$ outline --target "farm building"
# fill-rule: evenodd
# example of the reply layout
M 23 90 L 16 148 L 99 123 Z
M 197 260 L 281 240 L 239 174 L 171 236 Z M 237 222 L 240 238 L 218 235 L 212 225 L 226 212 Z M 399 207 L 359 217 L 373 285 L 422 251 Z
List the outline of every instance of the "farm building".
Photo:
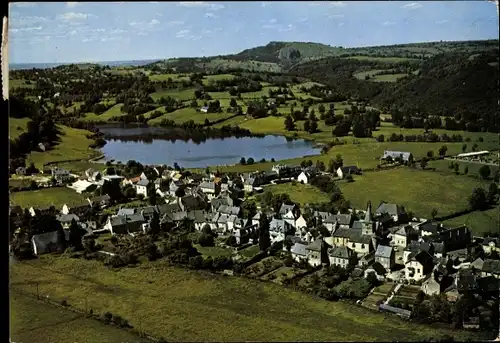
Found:
M 459 154 L 455 157 L 458 158 L 474 157 L 486 155 L 490 153 L 489 151 L 481 151 L 477 152 L 472 152 Z
M 383 160 L 385 160 L 389 157 L 391 157 L 392 160 L 394 160 L 399 157 L 400 158 L 401 158 L 403 162 L 408 163 L 412 163 L 413 161 L 413 157 L 412 153 L 408 152 L 394 151 L 384 151 L 384 155 L 380 158 Z

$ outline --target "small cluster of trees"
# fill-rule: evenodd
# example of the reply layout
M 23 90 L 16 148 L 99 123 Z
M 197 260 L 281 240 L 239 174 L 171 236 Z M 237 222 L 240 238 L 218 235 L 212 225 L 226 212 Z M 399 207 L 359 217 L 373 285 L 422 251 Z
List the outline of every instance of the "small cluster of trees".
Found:
M 471 194 L 468 199 L 469 205 L 472 210 L 484 210 L 489 207 L 493 206 L 498 202 L 499 190 L 497 184 L 494 182 L 489 185 L 488 191 L 481 187 L 475 188 Z

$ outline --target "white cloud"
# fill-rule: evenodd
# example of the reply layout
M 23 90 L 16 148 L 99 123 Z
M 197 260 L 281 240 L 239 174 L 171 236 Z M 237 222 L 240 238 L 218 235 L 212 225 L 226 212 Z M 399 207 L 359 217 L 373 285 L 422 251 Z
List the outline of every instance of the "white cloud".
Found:
M 137 29 L 137 33 L 141 35 L 145 35 L 145 32 L 158 31 L 157 27 L 160 23 L 160 21 L 156 19 L 152 19 L 148 22 L 130 22 L 129 25 L 136 29 Z
M 268 1 L 264 2 L 261 2 L 261 7 L 265 8 L 266 7 L 270 6 L 271 4 L 271 2 L 266 2 Z
M 273 20 L 272 18 L 269 22 L 272 24 L 276 23 L 277 21 L 277 20 L 273 18 Z
M 13 17 L 11 21 L 10 22 L 11 26 L 15 27 L 20 26 L 20 27 L 27 26 L 31 26 L 44 23 L 46 23 L 50 20 L 46 17 L 34 16 L 26 16 L 24 17 Z
M 204 17 L 207 18 L 216 18 L 216 15 L 215 14 L 211 12 L 208 12 L 204 14 Z
M 396 24 L 396 22 L 388 21 L 386 21 L 382 23 L 382 26 L 391 26 Z
M 78 32 L 75 30 L 73 30 L 68 33 L 70 36 L 74 36 L 78 35 Z
M 411 4 L 407 4 L 401 7 L 403 8 L 412 10 L 417 9 L 422 7 L 424 6 L 419 3 L 409 3 Z
M 444 24 L 450 21 L 446 19 L 445 19 L 443 20 L 436 21 L 436 24 Z
M 342 22 L 338 24 L 338 26 L 339 28 L 344 26 L 346 24 Z
M 193 1 L 191 2 L 180 2 L 179 1 L 178 6 L 184 7 L 195 8 L 208 8 L 214 11 L 226 8 L 223 4 L 212 3 L 199 1 Z
M 327 17 L 331 19 L 344 18 L 344 14 L 331 14 L 333 15 L 330 15 Z
M 172 26 L 179 25 L 183 25 L 185 22 L 181 20 L 177 20 L 175 21 L 171 21 L 167 23 L 167 25 Z
M 294 28 L 295 27 L 291 24 L 289 24 L 285 27 L 279 27 L 278 30 L 280 32 L 285 32 L 292 31 Z
M 73 22 L 84 21 L 88 19 L 89 18 L 97 18 L 94 14 L 83 13 L 68 12 L 58 16 L 59 19 L 66 22 Z
M 298 19 L 298 22 L 307 22 L 308 21 L 308 17 L 302 17 Z
M 152 19 L 149 23 L 149 25 L 153 25 L 152 26 L 160 24 L 160 21 L 156 19 Z
M 78 6 L 82 4 L 81 2 L 66 2 L 66 7 L 69 8 L 73 8 Z
M 186 29 L 182 30 L 181 30 L 176 33 L 176 38 L 183 38 L 187 36 L 190 32 L 190 30 Z

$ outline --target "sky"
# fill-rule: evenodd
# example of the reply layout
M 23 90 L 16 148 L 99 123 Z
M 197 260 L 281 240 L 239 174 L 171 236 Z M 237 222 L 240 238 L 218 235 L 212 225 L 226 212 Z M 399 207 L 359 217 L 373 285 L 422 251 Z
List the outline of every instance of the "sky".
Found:
M 301 41 L 322 43 L 334 46 L 350 47 L 384 45 L 432 41 L 498 39 L 498 16 L 495 2 L 479 1 L 447 1 L 423 2 L 375 1 L 338 2 L 333 1 L 257 2 L 113 2 L 9 3 L 9 63 L 66 63 L 154 59 L 223 55 L 266 44 L 272 41 Z

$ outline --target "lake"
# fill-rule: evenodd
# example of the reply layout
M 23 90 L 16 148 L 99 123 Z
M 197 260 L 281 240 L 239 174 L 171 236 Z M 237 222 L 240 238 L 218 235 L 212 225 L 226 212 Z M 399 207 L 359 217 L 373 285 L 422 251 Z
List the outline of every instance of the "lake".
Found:
M 139 134 L 157 133 L 166 129 L 155 127 L 143 127 L 119 128 L 111 126 L 99 126 L 100 131 L 105 134 L 107 144 L 101 149 L 105 156 L 105 160 L 113 160 L 125 163 L 129 160 L 134 160 L 144 164 L 164 164 L 172 166 L 176 162 L 183 168 L 203 168 L 207 166 L 228 165 L 238 164 L 242 156 L 246 158 L 252 157 L 257 162 L 263 158 L 269 161 L 274 157 L 275 161 L 319 154 L 322 148 L 314 146 L 313 142 L 302 140 L 288 140 L 282 136 L 246 137 L 238 138 L 234 137 L 224 138 L 208 138 L 205 142 L 198 143 L 191 141 L 160 139 L 152 139 L 145 141 L 132 140 L 126 136 L 135 137 Z

